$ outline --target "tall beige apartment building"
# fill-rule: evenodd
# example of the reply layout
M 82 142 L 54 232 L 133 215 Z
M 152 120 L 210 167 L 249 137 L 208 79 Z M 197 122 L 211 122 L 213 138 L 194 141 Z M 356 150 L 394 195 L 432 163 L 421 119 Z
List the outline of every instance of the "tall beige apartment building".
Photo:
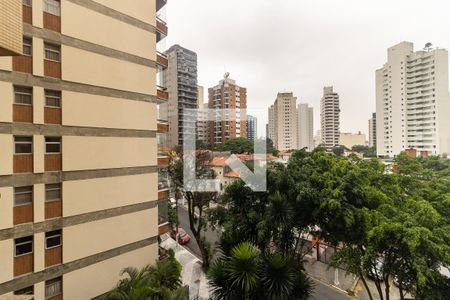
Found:
M 154 263 L 158 256 L 158 235 L 166 229 L 167 220 L 164 216 L 158 217 L 158 204 L 168 196 L 167 190 L 158 189 L 158 166 L 164 167 L 165 156 L 158 156 L 157 134 L 167 132 L 167 124 L 157 124 L 157 105 L 167 101 L 167 91 L 156 86 L 157 73 L 167 65 L 167 59 L 156 52 L 157 43 L 167 35 L 167 27 L 164 21 L 156 17 L 164 10 L 165 0 L 135 0 L 131 1 L 101 0 L 1 0 L 0 6 L 0 79 L 0 295 L 26 294 L 34 295 L 34 299 L 69 300 L 91 299 L 100 296 L 115 286 L 124 267 L 131 266 L 139 268 Z
M 297 97 L 294 96 L 292 92 L 285 92 L 281 93 L 278 93 L 274 104 L 269 107 L 269 137 L 273 142 L 275 148 L 281 151 L 285 150 L 298 149 L 298 132 L 297 134 L 298 127 L 297 122 L 298 118 L 297 113 Z
M 322 143 L 326 148 L 330 148 L 335 147 L 339 145 L 340 133 L 340 107 L 339 103 L 340 101 L 338 93 L 333 91 L 333 85 L 328 87 L 324 87 L 323 94 L 321 101 L 321 137 Z
M 217 121 L 210 121 L 209 125 L 210 144 L 215 145 L 224 143 L 229 139 L 241 137 L 246 138 L 247 136 L 246 112 L 247 104 L 247 92 L 246 88 L 238 86 L 235 80 L 229 78 L 229 73 L 226 73 L 218 85 L 208 89 L 208 108 L 211 109 L 221 110 L 225 109 L 235 110 L 236 114 L 233 117 L 231 114 L 227 121 L 225 116 L 222 118 L 218 113 L 217 117 Z
M 387 52 L 387 62 L 376 73 L 376 132 L 377 156 L 392 157 L 407 149 L 414 149 L 418 152 L 424 152 L 431 155 L 450 155 L 450 102 L 448 64 L 448 51 L 444 49 L 434 49 L 430 47 L 415 52 L 413 43 L 407 42 L 402 42 L 389 48 Z
M 306 103 L 300 103 L 297 110 L 298 112 L 297 126 L 298 126 L 297 130 L 298 138 L 298 149 L 306 148 L 308 151 L 312 151 L 314 148 L 313 123 L 314 125 L 313 114 L 313 107 L 311 107 Z

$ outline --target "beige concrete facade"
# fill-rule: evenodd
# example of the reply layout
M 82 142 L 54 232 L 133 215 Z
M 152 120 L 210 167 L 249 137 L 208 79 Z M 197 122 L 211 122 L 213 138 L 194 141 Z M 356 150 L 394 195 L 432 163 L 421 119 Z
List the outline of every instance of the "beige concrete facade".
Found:
M 140 268 L 154 263 L 158 256 L 158 219 L 157 102 L 164 101 L 156 95 L 156 45 L 159 39 L 156 27 L 156 0 L 135 0 L 131 6 L 128 1 L 112 0 L 79 1 L 61 0 L 59 9 L 44 12 L 44 0 L 31 0 L 31 7 L 19 1 L 0 1 L 0 19 L 10 18 L 2 5 L 11 2 L 20 10 L 18 23 L 15 30 L 12 50 L 22 55 L 17 58 L 10 56 L 0 57 L 0 204 L 0 295 L 10 295 L 30 286 L 36 299 L 90 299 L 106 293 L 117 284 L 121 270 L 128 266 Z M 47 262 L 46 234 L 57 230 L 61 231 L 60 261 Z M 20 260 L 16 254 L 18 239 L 32 237 L 32 252 L 25 254 L 33 260 Z M 61 294 L 54 298 L 46 292 L 46 281 L 62 276 Z M 29 188 L 32 206 L 25 211 L 18 203 L 20 188 Z M 31 38 L 31 52 L 25 53 L 22 42 L 24 36 Z M 59 46 L 61 51 L 53 53 L 58 59 L 50 60 L 49 44 Z M 0 21 L 0 47 L 6 47 L 4 31 L 4 24 Z M 21 145 L 20 138 L 33 141 Z M 31 95 L 22 91 L 31 87 Z
M 282 93 L 278 93 L 275 102 L 269 109 L 269 136 L 272 140 L 275 148 L 280 151 L 298 149 L 298 126 L 297 97 L 294 96 L 292 92 L 284 92 Z
M 345 146 L 347 149 L 351 150 L 353 146 L 359 145 L 363 145 L 363 146 L 367 144 L 367 142 L 365 134 L 360 132 L 356 133 L 345 133 L 341 132 L 340 135 L 339 141 L 339 145 Z
M 0 11 L 2 14 L 0 20 L 0 56 L 18 55 L 22 53 L 22 6 L 20 1 L 10 0 L 2 0 L 0 3 Z

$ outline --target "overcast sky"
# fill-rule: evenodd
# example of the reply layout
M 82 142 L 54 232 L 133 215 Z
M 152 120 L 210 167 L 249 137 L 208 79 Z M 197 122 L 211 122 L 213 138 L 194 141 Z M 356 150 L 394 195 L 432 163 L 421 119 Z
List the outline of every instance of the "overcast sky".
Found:
M 320 102 L 323 86 L 331 84 L 340 95 L 341 107 L 341 132 L 368 132 L 368 120 L 375 109 L 375 70 L 385 64 L 387 48 L 401 41 L 412 41 L 417 49 L 422 48 L 426 42 L 432 42 L 434 46 L 448 49 L 450 45 L 450 1 L 444 0 L 254 0 L 168 0 L 167 15 L 169 35 L 166 41 L 167 48 L 176 43 L 196 52 L 198 56 L 198 82 L 206 89 L 217 84 L 226 70 L 239 85 L 247 88 L 248 109 L 258 109 L 258 136 L 265 135 L 265 125 L 267 121 L 267 109 L 274 101 L 278 91 L 292 91 L 298 98 L 298 102 L 308 103 L 314 107 L 315 131 L 320 129 Z

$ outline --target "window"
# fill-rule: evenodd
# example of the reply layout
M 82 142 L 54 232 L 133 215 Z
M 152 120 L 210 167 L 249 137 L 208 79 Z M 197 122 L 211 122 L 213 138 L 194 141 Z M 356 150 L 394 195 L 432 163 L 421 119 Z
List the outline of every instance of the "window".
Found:
M 46 202 L 57 201 L 61 200 L 61 184 L 59 183 L 55 184 L 46 184 L 45 187 L 45 200 Z
M 23 37 L 23 55 L 31 56 L 32 54 L 32 38 L 28 37 Z
M 33 200 L 33 186 L 27 186 L 23 187 L 15 187 L 14 190 L 14 206 L 19 206 L 32 204 Z
M 44 0 L 44 6 L 43 11 L 56 16 L 60 16 L 60 1 L 58 0 Z
M 33 91 L 32 87 L 16 86 L 14 86 L 14 102 L 15 104 L 19 104 L 32 105 L 32 100 L 33 96 L 32 91 Z
M 30 6 L 31 8 L 32 4 L 32 0 L 22 0 L 23 5 Z
M 24 136 L 16 136 L 14 137 L 15 147 L 15 154 L 32 154 L 33 139 L 32 137 Z
M 59 154 L 61 151 L 61 137 L 45 137 L 45 141 L 46 153 L 49 154 Z
M 48 107 L 53 107 L 60 108 L 61 106 L 61 91 L 47 90 L 45 90 L 45 105 Z
M 45 235 L 45 245 L 46 249 L 49 249 L 61 246 L 61 240 L 62 234 L 61 230 L 57 230 L 55 231 L 47 232 Z
M 45 286 L 45 297 L 46 299 L 54 297 L 61 294 L 62 292 L 62 279 L 63 278 L 59 277 L 48 281 L 46 281 Z
M 60 62 L 60 47 L 61 46 L 47 43 L 44 43 L 45 57 L 46 60 L 57 61 L 55 62 Z
M 34 286 L 30 286 L 16 291 L 15 290 L 14 295 L 34 295 Z
M 16 239 L 15 240 L 15 255 L 16 257 L 33 253 L 33 236 L 26 236 L 28 237 L 24 237 Z

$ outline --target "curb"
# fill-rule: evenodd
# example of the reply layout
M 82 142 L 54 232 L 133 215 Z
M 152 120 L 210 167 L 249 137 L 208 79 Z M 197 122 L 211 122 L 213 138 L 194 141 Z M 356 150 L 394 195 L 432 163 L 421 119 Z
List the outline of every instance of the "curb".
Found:
M 343 294 L 344 294 L 349 297 L 354 299 L 358 299 L 359 298 L 355 298 L 347 293 L 348 292 L 334 285 L 330 284 L 327 282 L 317 277 L 313 276 L 308 273 L 307 273 L 310 278 L 325 285 L 334 289 Z

